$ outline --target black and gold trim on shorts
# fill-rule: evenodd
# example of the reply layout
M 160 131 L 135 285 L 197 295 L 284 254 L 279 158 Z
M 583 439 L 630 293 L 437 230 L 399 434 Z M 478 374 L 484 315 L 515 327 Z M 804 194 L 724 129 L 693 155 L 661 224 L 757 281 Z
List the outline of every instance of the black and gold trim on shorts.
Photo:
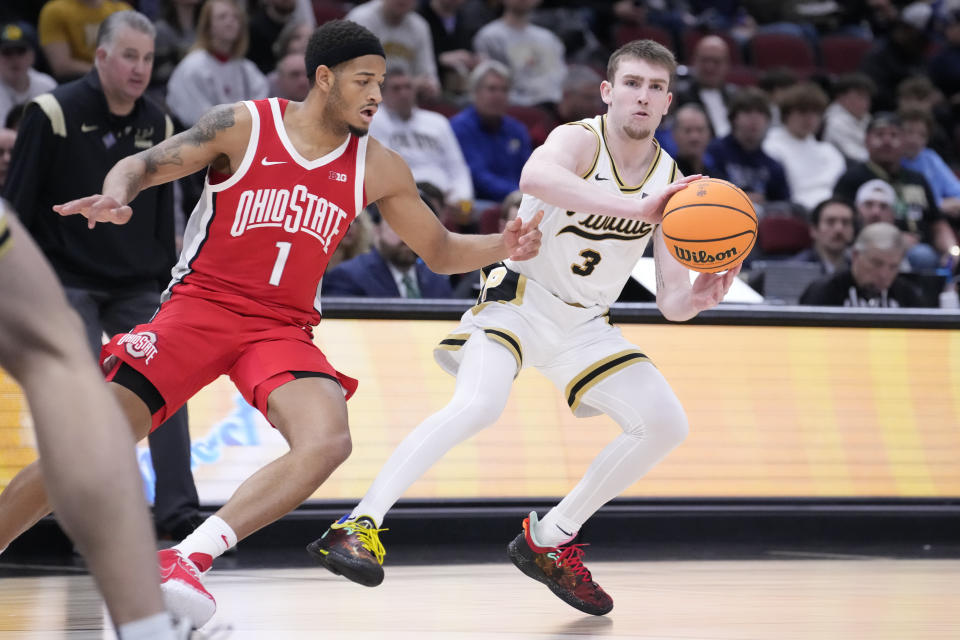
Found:
M 3 209 L 3 204 L 0 202 L 0 258 L 12 247 L 13 240 L 12 239 L 11 230 L 7 222 Z
M 572 379 L 565 389 L 565 396 L 572 411 L 577 410 L 586 392 L 601 381 L 613 374 L 633 364 L 651 361 L 646 355 L 636 349 L 630 349 L 612 355 L 591 365 Z
M 470 333 L 464 333 L 462 334 L 448 334 L 447 337 L 440 341 L 436 348 L 452 351 L 456 351 L 463 347 L 463 346 L 470 337 Z
M 526 276 L 520 274 L 509 269 L 501 262 L 481 268 L 483 286 L 476 305 L 470 310 L 475 315 L 488 305 L 495 302 L 521 305 L 524 297 L 527 280 Z
M 578 125 L 583 127 L 593 133 L 596 138 L 597 146 L 591 163 L 587 171 L 584 172 L 580 177 L 584 179 L 589 178 L 596 168 L 602 146 L 600 135 L 593 126 L 585 122 L 579 121 L 568 123 L 568 125 Z
M 622 193 L 635 193 L 640 191 L 644 185 L 656 171 L 663 153 L 662 149 L 658 141 L 654 138 L 652 139 L 655 149 L 654 157 L 647 172 L 639 185 L 633 186 L 626 185 L 623 181 L 619 173 L 613 158 L 606 143 L 606 115 L 602 115 L 600 123 L 601 130 L 600 132 L 605 144 L 613 175 Z
M 519 338 L 513 333 L 507 330 L 498 328 L 483 328 L 485 335 L 490 339 L 502 345 L 510 351 L 516 361 L 518 372 L 522 367 L 522 349 Z

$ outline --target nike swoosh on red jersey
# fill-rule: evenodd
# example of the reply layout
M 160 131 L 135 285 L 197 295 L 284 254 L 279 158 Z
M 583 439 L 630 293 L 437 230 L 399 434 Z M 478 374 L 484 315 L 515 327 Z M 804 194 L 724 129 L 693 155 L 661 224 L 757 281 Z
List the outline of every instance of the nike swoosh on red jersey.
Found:
M 281 164 L 285 164 L 287 162 L 285 161 L 270 161 L 265 157 L 261 159 L 261 164 L 264 166 L 268 166 Z

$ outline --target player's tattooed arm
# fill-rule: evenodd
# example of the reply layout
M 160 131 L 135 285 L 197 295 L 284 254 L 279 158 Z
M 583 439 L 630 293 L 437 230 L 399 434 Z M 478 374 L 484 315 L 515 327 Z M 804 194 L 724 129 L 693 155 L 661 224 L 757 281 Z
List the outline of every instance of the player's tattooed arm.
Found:
M 241 103 L 216 107 L 203 116 L 194 127 L 168 139 L 149 149 L 121 160 L 110 170 L 104 180 L 102 193 L 77 199 L 61 205 L 55 205 L 53 209 L 62 215 L 83 214 L 86 218 L 91 229 L 97 222 L 126 223 L 133 213 L 129 204 L 142 190 L 179 179 L 210 166 L 221 173 L 232 173 L 231 166 L 238 166 L 246 152 L 252 127 L 250 111 Z
M 194 126 L 140 153 L 121 160 L 110 172 L 104 182 L 104 194 L 108 194 L 125 203 L 129 202 L 143 189 L 175 180 L 210 166 L 218 172 L 229 174 L 233 172 L 234 158 L 239 161 L 245 151 L 250 126 L 250 115 L 246 107 L 239 103 L 232 105 L 222 105 L 215 107 L 202 116 Z
M 203 115 L 193 127 L 184 133 L 185 142 L 198 146 L 214 139 L 219 133 L 236 125 L 236 105 L 218 105 Z
M 220 133 L 235 126 L 237 122 L 236 105 L 218 105 L 203 115 L 192 128 L 142 153 L 146 175 L 154 175 L 165 166 L 175 166 L 180 167 L 184 166 L 183 152 L 185 147 L 200 148 L 215 140 Z M 216 170 L 231 173 L 229 156 L 220 153 L 214 161 Z

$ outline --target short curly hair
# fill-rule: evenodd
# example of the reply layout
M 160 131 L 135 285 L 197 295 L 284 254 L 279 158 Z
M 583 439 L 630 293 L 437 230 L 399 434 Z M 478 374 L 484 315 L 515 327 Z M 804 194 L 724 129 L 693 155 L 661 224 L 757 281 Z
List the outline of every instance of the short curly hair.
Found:
M 307 75 L 312 86 L 318 66 L 323 65 L 333 69 L 340 64 L 365 55 L 379 55 L 385 58 L 385 52 L 379 39 L 368 29 L 354 22 L 340 19 L 329 21 L 315 30 L 308 41 L 305 57 Z

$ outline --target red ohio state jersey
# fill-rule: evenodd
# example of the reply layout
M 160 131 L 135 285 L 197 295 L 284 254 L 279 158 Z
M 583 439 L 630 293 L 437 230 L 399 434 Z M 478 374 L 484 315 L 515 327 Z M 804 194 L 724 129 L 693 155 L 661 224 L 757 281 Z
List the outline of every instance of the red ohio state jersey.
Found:
M 225 177 L 208 170 L 204 191 L 186 225 L 181 256 L 163 300 L 173 293 L 198 297 L 220 303 L 242 313 L 287 319 L 299 325 L 314 325 L 320 321 L 320 284 L 328 261 L 364 203 L 364 173 L 367 138 L 350 134 L 341 146 L 322 157 L 311 161 L 304 159 L 293 146 L 282 124 L 287 100 L 274 98 L 244 102 L 252 117 L 251 135 L 243 160 L 235 173 Z

